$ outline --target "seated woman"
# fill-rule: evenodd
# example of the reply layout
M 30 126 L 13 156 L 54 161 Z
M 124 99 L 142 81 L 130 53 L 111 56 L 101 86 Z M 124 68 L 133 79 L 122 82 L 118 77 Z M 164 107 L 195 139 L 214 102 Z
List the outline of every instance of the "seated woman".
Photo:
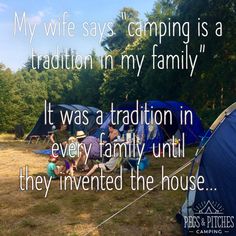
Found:
M 99 168 L 103 170 L 103 171 L 110 172 L 114 170 L 117 166 L 121 164 L 122 157 L 119 157 L 119 156 L 118 152 L 113 155 L 115 156 L 111 158 L 105 163 L 103 163 L 95 164 L 92 168 L 86 175 L 86 176 L 90 176 L 91 175 Z

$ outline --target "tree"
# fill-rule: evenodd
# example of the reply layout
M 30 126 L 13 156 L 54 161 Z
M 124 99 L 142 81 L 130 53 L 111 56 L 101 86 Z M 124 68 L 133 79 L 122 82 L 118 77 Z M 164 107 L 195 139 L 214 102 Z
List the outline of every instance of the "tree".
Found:
M 96 55 L 95 51 L 92 51 L 91 55 L 92 61 L 92 68 L 90 67 L 90 63 L 88 60 L 86 63 L 86 68 L 83 67 L 81 70 L 73 73 L 73 87 L 71 91 L 71 97 L 70 101 L 74 103 L 77 103 L 89 106 L 93 106 L 98 107 L 99 105 L 99 98 L 100 96 L 99 91 L 99 87 L 101 86 L 103 78 L 103 72 L 101 68 L 100 62 L 97 56 Z
M 40 114 L 44 108 L 44 100 L 47 100 L 48 97 L 46 84 L 44 81 L 40 81 L 39 73 L 35 70 L 31 70 L 28 72 L 23 70 L 16 73 L 15 78 L 15 85 L 16 83 L 15 94 L 20 98 L 17 102 L 18 108 L 19 106 L 17 121 L 16 119 L 17 124 L 23 125 L 26 131 L 29 131 L 33 126 L 37 120 Z
M 133 76 L 131 75 L 130 74 L 128 70 L 125 70 L 120 67 L 122 66 L 116 66 L 115 68 L 111 70 L 107 70 L 104 74 L 104 81 L 100 88 L 101 100 L 102 108 L 106 110 L 109 109 L 111 102 L 113 102 L 115 106 L 121 103 L 128 101 L 135 101 L 138 97 L 138 89 L 139 85 L 138 82 L 133 80 Z
M 19 99 L 15 93 L 16 87 L 14 79 L 14 76 L 10 69 L 5 68 L 4 64 L 0 64 L 0 116 L 0 131 L 13 131 L 17 121 L 18 117 L 18 111 L 19 109 L 17 101 Z
M 128 26 L 130 22 L 134 22 L 134 23 L 139 21 L 138 17 L 139 13 L 135 10 L 131 8 L 123 8 L 119 13 L 113 25 L 112 29 L 113 30 L 108 32 L 108 36 L 103 40 L 101 44 L 104 48 L 107 51 L 120 50 L 118 51 L 122 52 L 128 44 L 132 44 L 135 40 L 137 38 L 133 37 L 130 37 L 128 33 Z M 132 25 L 132 32 L 134 31 L 136 27 Z M 126 18 L 121 16 L 126 16 Z

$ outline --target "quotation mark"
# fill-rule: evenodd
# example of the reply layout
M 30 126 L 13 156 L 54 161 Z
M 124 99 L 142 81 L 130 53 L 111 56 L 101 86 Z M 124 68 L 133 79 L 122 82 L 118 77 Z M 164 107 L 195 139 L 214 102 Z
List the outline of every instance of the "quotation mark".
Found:
M 127 15 L 126 12 L 121 12 L 121 16 L 122 20 L 126 20 L 127 19 Z
M 202 53 L 206 52 L 205 51 L 205 44 L 200 44 L 200 48 L 199 52 Z

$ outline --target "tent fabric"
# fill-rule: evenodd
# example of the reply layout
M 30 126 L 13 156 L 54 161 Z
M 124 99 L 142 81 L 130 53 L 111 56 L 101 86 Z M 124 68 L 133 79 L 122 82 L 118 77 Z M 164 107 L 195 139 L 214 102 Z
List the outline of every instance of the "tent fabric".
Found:
M 51 155 L 52 153 L 52 149 L 44 149 L 40 150 L 34 150 L 33 152 L 37 154 L 44 155 Z M 61 152 L 56 153 L 59 155 L 60 153 Z
M 168 104 L 172 106 L 175 116 L 178 120 L 178 124 L 180 124 L 180 119 L 179 121 L 180 115 L 181 117 L 180 111 L 183 111 L 183 113 L 186 111 L 190 110 L 192 114 L 192 118 L 193 118 L 192 124 L 189 123 L 191 123 L 189 119 L 187 119 L 187 125 L 180 125 L 180 130 L 186 134 L 186 144 L 196 143 L 196 140 L 199 140 L 199 135 L 203 134 L 204 132 L 204 130 L 202 126 L 201 121 L 195 111 L 182 102 L 167 101 Z
M 236 108 L 231 114 L 227 114 L 218 124 L 214 131 L 205 144 L 202 154 L 197 176 L 204 176 L 204 183 L 200 186 L 205 189 L 203 190 L 190 191 L 184 204 L 181 209 L 181 213 L 183 217 L 187 217 L 197 215 L 191 210 L 200 204 L 210 204 L 208 211 L 204 213 L 204 218 L 210 218 L 214 212 L 210 212 L 210 207 L 214 208 L 218 206 L 220 215 L 215 214 L 215 217 L 221 219 L 225 216 L 230 217 L 231 221 L 227 227 L 221 225 L 222 227 L 214 228 L 214 230 L 220 230 L 222 231 L 221 235 L 236 235 L 236 190 L 235 186 L 236 180 Z M 205 235 L 216 235 L 209 230 L 209 226 L 200 224 L 197 230 L 205 230 Z M 186 204 L 190 197 L 192 204 Z M 191 226 L 186 235 L 192 230 Z M 186 230 L 186 226 L 182 227 Z M 194 194 L 194 199 L 191 198 Z
M 99 127 L 96 123 L 96 121 L 97 113 L 98 109 L 93 107 L 84 106 L 76 104 L 60 104 L 58 105 L 52 105 L 51 107 L 53 111 L 52 116 L 52 121 L 57 127 L 61 121 L 60 111 L 64 112 L 68 111 L 69 116 L 72 111 L 73 113 L 72 124 L 69 125 L 69 130 L 72 135 L 74 135 L 76 131 L 81 130 L 85 132 L 88 135 Z M 52 125 L 46 124 L 45 126 L 44 121 L 44 115 L 45 117 L 44 111 L 43 111 L 34 127 L 26 138 L 28 140 L 30 136 L 35 135 L 43 136 L 48 134 L 48 132 L 52 131 Z M 89 121 L 88 125 L 79 124 L 74 123 L 74 118 L 79 114 L 74 112 L 77 111 L 81 111 L 79 112 L 87 111 L 86 115 Z
M 145 145 L 144 152 L 149 152 L 153 150 L 153 146 L 157 147 L 159 143 L 163 143 L 170 138 L 179 130 L 179 134 L 185 133 L 185 144 L 189 145 L 190 144 L 198 143 L 200 140 L 200 136 L 202 136 L 204 132 L 201 122 L 195 111 L 189 107 L 185 103 L 179 102 L 169 101 L 165 102 L 155 100 L 139 103 L 139 108 L 142 112 L 145 107 L 145 103 L 148 109 L 154 111 L 158 110 L 161 111 L 165 111 L 167 110 L 171 112 L 173 119 L 173 123 L 170 125 L 158 125 L 154 122 L 151 121 L 151 116 L 149 113 L 148 120 L 150 125 L 140 123 L 134 127 L 134 131 L 139 138 Z M 187 123 L 183 125 L 180 124 L 180 110 L 185 111 L 190 110 L 192 113 L 193 119 L 193 123 L 192 125 L 188 119 Z M 104 137 L 108 132 L 108 125 L 111 120 L 111 114 L 107 118 L 101 126 L 93 135 L 99 137 L 102 131 L 105 133 Z M 136 109 L 136 103 L 124 103 L 117 107 L 116 110 L 126 110 L 130 112 Z M 127 132 L 129 125 L 123 126 L 121 124 L 117 127 L 121 133 Z M 139 116 L 142 116 L 141 111 Z
M 180 132 L 185 134 L 185 142 L 187 145 L 196 143 L 200 140 L 200 136 L 204 134 L 204 130 L 201 121 L 195 111 L 184 103 L 183 102 L 171 101 L 162 102 L 158 101 L 148 101 L 148 104 L 150 108 L 151 106 L 155 109 L 159 109 L 170 110 L 173 114 L 174 118 L 175 118 L 173 122 L 174 123 L 170 128 L 176 125 L 177 125 Z M 188 118 L 186 122 L 186 124 L 181 124 L 180 117 L 187 111 L 191 111 L 192 117 L 192 124 L 188 115 Z

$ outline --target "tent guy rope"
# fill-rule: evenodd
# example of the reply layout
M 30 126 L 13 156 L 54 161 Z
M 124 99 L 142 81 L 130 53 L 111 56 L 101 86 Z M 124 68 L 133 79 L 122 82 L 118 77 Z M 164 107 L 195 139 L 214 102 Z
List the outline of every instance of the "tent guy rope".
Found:
M 147 191 L 143 194 L 125 206 L 118 211 L 116 212 L 106 219 L 86 233 L 82 236 L 86 236 L 90 234 L 95 230 L 99 228 L 104 224 L 122 212 L 132 205 L 145 196 L 150 192 L 159 187 L 162 182 L 161 180 L 157 185 L 154 186 L 152 190 L 149 190 Z M 179 168 L 173 172 L 168 176 L 170 178 L 174 176 L 179 173 L 191 164 L 194 159 L 193 157 L 192 159 L 187 162 Z M 164 182 L 166 182 L 165 180 Z

